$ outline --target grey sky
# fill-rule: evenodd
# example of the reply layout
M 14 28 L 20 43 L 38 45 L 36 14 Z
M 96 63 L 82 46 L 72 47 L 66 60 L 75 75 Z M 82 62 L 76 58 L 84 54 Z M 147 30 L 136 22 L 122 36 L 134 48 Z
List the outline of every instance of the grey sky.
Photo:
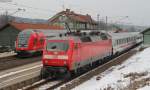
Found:
M 49 18 L 56 13 L 62 10 L 63 10 L 63 3 L 65 8 L 69 8 L 79 13 L 88 14 L 92 15 L 92 17 L 96 19 L 98 13 L 99 14 L 100 14 L 102 20 L 102 17 L 106 16 L 110 17 L 108 19 L 109 22 L 120 22 L 128 24 L 145 25 L 150 25 L 150 19 L 149 21 L 150 15 L 150 0 L 13 0 L 12 4 L 13 3 L 22 4 L 28 6 L 35 7 L 33 8 L 28 8 L 21 6 L 17 6 L 9 4 L 4 3 L 0 3 L 0 7 L 6 8 L 9 9 L 16 9 L 17 7 L 21 7 L 26 9 L 26 11 L 24 12 L 19 12 L 14 15 L 19 16 L 31 18 L 40 18 L 47 19 Z M 9 13 L 11 13 L 15 11 L 16 10 L 9 10 Z M 124 18 L 125 16 L 129 16 L 129 18 Z M 35 8 L 41 8 L 40 10 Z

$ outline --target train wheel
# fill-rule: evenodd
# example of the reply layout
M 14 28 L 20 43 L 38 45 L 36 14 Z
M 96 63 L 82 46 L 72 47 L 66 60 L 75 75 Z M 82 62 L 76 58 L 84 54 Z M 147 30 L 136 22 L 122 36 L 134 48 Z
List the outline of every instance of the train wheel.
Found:
M 41 79 L 45 79 L 49 77 L 49 74 L 45 68 L 42 68 L 41 71 Z
M 70 79 L 72 77 L 72 73 L 69 71 L 67 71 L 64 77 L 64 79 Z

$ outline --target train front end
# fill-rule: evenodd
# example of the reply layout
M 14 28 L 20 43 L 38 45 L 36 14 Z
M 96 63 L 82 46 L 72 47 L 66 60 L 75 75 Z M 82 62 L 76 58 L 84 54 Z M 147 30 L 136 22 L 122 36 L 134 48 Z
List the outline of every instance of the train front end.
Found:
M 48 40 L 45 44 L 45 48 L 43 52 L 43 59 L 42 57 L 43 65 L 43 74 L 47 75 L 47 73 L 51 74 L 52 77 L 53 75 L 56 76 L 56 74 L 60 73 L 63 74 L 70 70 L 71 57 L 72 53 L 72 41 L 68 40 Z
M 32 56 L 35 52 L 42 51 L 43 45 L 44 47 L 44 35 L 42 33 L 40 34 L 37 33 L 32 30 L 25 30 L 21 32 L 18 34 L 18 36 L 16 42 L 16 51 L 18 56 L 24 57 L 28 56 Z M 43 38 L 41 38 L 42 36 Z

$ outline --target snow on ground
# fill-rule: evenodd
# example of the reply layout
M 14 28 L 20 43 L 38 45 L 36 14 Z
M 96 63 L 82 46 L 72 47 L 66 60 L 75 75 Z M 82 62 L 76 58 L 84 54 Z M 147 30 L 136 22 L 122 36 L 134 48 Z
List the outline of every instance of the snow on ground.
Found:
M 86 82 L 74 88 L 73 90 L 104 90 L 102 89 L 109 90 L 122 90 L 120 89 L 127 90 L 137 90 L 135 89 L 142 90 L 150 90 L 150 57 L 150 48 L 148 48 L 141 52 L 140 52 L 133 56 L 122 64 L 120 65 L 111 67 L 110 69 L 99 75 L 92 78 Z M 142 89 L 137 89 L 140 88 Z
M 5 57 L 16 55 L 17 54 L 13 51 L 9 52 L 0 53 L 0 58 Z
M 143 87 L 139 89 L 136 90 L 150 90 L 150 86 L 146 86 L 144 87 Z

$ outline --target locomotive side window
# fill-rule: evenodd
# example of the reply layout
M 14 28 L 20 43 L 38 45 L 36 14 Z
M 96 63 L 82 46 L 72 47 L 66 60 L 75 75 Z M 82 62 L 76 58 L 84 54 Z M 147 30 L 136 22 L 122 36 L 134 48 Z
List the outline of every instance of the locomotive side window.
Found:
M 46 48 L 47 51 L 67 51 L 69 47 L 69 46 L 68 42 L 48 42 Z

